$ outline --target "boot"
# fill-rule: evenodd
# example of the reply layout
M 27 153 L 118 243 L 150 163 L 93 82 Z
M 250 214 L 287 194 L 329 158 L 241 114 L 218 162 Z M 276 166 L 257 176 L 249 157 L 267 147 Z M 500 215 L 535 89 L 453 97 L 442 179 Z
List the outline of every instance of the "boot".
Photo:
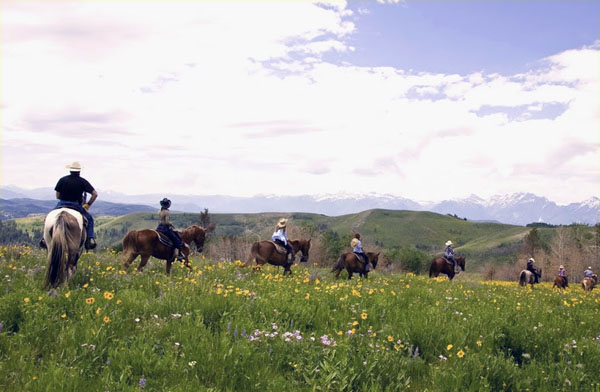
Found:
M 96 248 L 97 244 L 94 237 L 90 237 L 86 239 L 85 244 L 85 249 L 88 250 L 94 250 L 92 249 Z
M 178 253 L 176 257 L 177 261 L 178 261 L 182 262 L 185 258 L 185 257 L 181 251 L 181 249 L 178 249 Z
M 39 247 L 42 249 L 47 249 L 47 246 L 44 238 L 42 238 L 39 243 Z
M 293 264 L 294 260 L 294 257 L 292 253 L 288 253 L 287 255 L 287 259 L 290 264 Z
M 365 268 L 365 272 L 369 272 L 371 270 L 371 266 L 370 263 L 366 263 Z

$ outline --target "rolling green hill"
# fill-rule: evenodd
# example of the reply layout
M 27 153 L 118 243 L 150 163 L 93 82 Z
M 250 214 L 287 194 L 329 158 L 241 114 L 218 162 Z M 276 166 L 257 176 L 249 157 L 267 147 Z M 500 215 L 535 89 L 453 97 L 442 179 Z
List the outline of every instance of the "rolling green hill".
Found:
M 328 231 L 336 232 L 344 241 L 354 231 L 360 232 L 363 237 L 365 248 L 387 250 L 400 247 L 407 248 L 415 248 L 431 254 L 441 253 L 445 242 L 449 239 L 455 243 L 457 252 L 471 260 L 471 266 L 488 262 L 505 262 L 513 259 L 522 246 L 523 238 L 529 231 L 527 227 L 493 223 L 471 222 L 440 214 L 428 212 L 402 211 L 376 209 L 354 214 L 332 217 L 318 214 L 300 213 L 288 215 L 276 213 L 236 214 L 211 214 L 211 221 L 216 223 L 215 237 L 224 236 L 243 237 L 252 241 L 269 238 L 275 224 L 280 217 L 285 216 L 290 219 L 288 225 L 291 236 L 318 237 Z M 96 230 L 100 247 L 118 248 L 124 235 L 130 230 L 153 229 L 157 225 L 157 213 L 134 213 L 118 217 L 101 217 L 97 219 Z M 184 213 L 180 214 L 175 213 L 171 215 L 175 226 L 180 228 L 199 223 L 199 214 Z M 30 217 L 16 220 L 18 226 L 28 230 L 41 227 L 41 217 Z M 539 231 L 548 238 L 553 229 L 545 228 Z

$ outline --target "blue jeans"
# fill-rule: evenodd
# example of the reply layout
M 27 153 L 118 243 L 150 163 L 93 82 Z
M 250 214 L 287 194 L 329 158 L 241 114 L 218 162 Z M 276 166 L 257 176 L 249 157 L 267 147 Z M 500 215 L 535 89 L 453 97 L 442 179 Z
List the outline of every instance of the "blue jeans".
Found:
M 182 242 L 178 233 L 173 230 L 169 225 L 163 224 L 159 224 L 157 227 L 157 231 L 163 233 L 170 239 L 173 244 L 174 248 L 181 250 L 182 244 Z
M 87 238 L 95 238 L 94 231 L 94 221 L 91 215 L 84 209 L 82 205 L 76 202 L 61 200 L 60 199 L 55 208 L 56 209 L 66 207 L 74 209 L 81 213 L 88 221 L 86 232 L 87 234 Z

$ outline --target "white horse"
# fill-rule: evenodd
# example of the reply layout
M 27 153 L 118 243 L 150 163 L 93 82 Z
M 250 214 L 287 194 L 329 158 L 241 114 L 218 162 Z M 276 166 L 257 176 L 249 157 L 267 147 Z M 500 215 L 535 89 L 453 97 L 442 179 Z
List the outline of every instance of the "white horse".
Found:
M 532 288 L 535 282 L 535 276 L 531 271 L 527 270 L 523 270 L 520 272 L 519 279 L 519 285 L 521 286 L 525 286 L 526 284 L 530 284 Z M 541 269 L 537 271 L 539 272 L 540 278 L 542 273 Z
M 583 289 L 587 291 L 592 291 L 595 286 L 598 282 L 598 278 L 597 274 L 594 274 L 590 277 L 584 277 L 581 283 Z
M 86 238 L 86 233 L 82 214 L 75 210 L 67 208 L 60 208 L 50 211 L 45 219 L 43 235 L 48 248 L 48 266 L 44 286 L 52 288 L 56 287 L 70 279 L 76 270 L 77 266 L 77 262 L 83 250 L 83 246 Z

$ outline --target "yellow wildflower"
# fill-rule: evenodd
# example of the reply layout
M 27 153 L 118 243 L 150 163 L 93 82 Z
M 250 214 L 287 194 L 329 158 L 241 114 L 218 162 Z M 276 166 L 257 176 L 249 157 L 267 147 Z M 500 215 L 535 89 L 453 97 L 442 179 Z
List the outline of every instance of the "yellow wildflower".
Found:
M 95 298 L 91 297 L 86 299 L 86 304 L 90 305 L 94 304 L 95 300 Z
M 364 320 L 366 320 L 368 316 L 366 312 L 364 312 L 361 314 L 361 318 Z
M 106 323 L 110 323 L 111 321 L 111 319 L 107 316 L 106 315 L 103 319 L 104 322 Z
M 108 300 L 112 300 L 114 298 L 114 294 L 110 292 L 104 292 L 104 298 Z
M 465 354 L 462 349 L 457 353 L 457 355 L 459 358 L 463 358 Z
M 448 350 L 448 351 L 452 349 L 453 347 L 452 343 L 451 345 L 450 343 L 448 346 L 447 344 L 446 350 Z

